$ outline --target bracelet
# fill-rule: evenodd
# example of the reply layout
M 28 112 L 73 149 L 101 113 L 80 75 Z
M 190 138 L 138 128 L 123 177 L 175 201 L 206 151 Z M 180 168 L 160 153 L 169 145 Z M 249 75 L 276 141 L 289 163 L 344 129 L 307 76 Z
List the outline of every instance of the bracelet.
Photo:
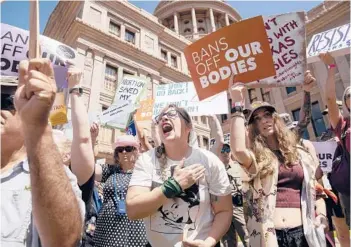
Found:
M 245 117 L 243 113 L 241 112 L 236 112 L 232 114 L 232 118 L 237 117 L 243 118 L 245 121 Z
M 161 189 L 163 193 L 166 197 L 170 199 L 180 195 L 183 191 L 181 187 L 177 181 L 172 177 L 170 177 L 165 181 L 161 187 Z
M 336 64 L 329 64 L 328 67 L 328 69 L 335 68 L 336 68 Z

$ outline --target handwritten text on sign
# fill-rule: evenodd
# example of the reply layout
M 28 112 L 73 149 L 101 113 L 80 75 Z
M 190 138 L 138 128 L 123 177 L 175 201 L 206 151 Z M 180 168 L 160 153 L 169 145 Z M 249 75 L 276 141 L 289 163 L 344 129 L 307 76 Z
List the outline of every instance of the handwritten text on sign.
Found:
M 156 96 L 153 111 L 153 117 L 157 116 L 162 110 L 164 108 L 170 104 L 173 104 L 186 109 L 191 116 L 196 116 L 218 114 L 228 114 L 228 104 L 227 93 L 225 92 L 220 93 L 203 101 L 199 101 L 195 88 L 193 83 L 189 82 L 183 83 L 175 83 L 162 85 L 158 85 L 156 89 Z
M 344 55 L 350 53 L 351 42 L 350 23 L 331 29 L 314 35 L 311 40 L 307 48 L 308 62 L 312 62 L 319 61 L 318 55 L 323 52 L 331 52 L 334 57 Z
M 114 104 L 112 105 L 100 115 L 100 122 L 103 124 L 108 123 L 109 126 L 115 127 L 123 130 L 126 128 L 130 118 L 130 114 L 134 107 L 129 101 L 119 100 Z
M 132 104 L 135 104 L 140 95 L 144 89 L 146 82 L 144 79 L 134 76 L 124 76 L 124 77 L 117 90 L 115 96 L 114 102 L 118 100 L 123 100 L 127 101 L 127 100 L 132 102 Z
M 228 86 L 229 79 L 232 74 L 237 75 L 237 80 L 241 82 L 249 82 L 271 76 L 275 74 L 272 57 L 262 17 L 259 16 L 236 23 L 226 27 L 222 28 L 216 32 L 210 34 L 190 45 L 184 51 L 187 62 L 199 99 L 202 100 L 226 90 Z
M 276 71 L 276 75 L 259 81 L 259 86 L 283 86 L 285 87 L 292 86 L 303 83 L 304 79 L 304 74 L 306 67 L 305 36 L 305 16 L 304 12 L 298 12 L 294 13 L 291 13 L 267 17 L 264 17 L 265 25 L 272 54 L 273 55 L 274 65 Z
M 334 154 L 337 144 L 335 141 L 330 141 L 326 142 L 312 142 L 316 150 L 320 162 L 320 166 L 323 172 L 331 172 L 332 168 L 332 163 Z
M 29 33 L 28 31 L 9 25 L 1 23 L 1 75 L 10 76 L 14 76 L 18 75 L 18 68 L 20 61 L 28 59 Z M 41 57 L 50 59 L 53 64 L 55 73 L 55 79 L 59 88 L 63 88 L 67 87 L 67 82 L 65 81 L 67 72 L 66 66 L 68 61 L 72 64 L 76 64 L 76 54 L 73 49 L 57 41 L 44 36 L 40 36 L 40 45 L 42 53 Z

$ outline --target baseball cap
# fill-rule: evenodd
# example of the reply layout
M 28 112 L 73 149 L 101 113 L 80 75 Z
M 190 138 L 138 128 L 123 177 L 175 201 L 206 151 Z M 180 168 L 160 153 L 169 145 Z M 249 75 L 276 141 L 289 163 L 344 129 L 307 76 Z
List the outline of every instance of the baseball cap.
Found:
M 132 146 L 136 148 L 137 150 L 139 147 L 139 143 L 134 136 L 130 135 L 120 135 L 122 136 L 118 136 L 115 143 L 113 145 L 113 149 L 116 149 L 118 147 Z
M 276 111 L 275 107 L 270 104 L 266 102 L 258 101 L 256 101 L 251 104 L 251 112 L 248 118 L 248 124 L 252 124 L 253 120 L 254 120 L 253 118 L 256 112 L 261 109 L 265 109 L 271 112 L 272 113 L 276 112 Z

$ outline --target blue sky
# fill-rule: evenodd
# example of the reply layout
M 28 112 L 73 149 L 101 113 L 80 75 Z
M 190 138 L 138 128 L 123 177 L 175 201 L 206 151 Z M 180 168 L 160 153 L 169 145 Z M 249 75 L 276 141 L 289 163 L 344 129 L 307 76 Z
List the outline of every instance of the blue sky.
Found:
M 321 3 L 323 1 L 320 0 L 316 1 L 227 1 L 230 5 L 236 9 L 243 18 L 247 18 L 259 15 L 270 15 L 303 10 L 307 11 Z M 29 1 L 22 1 L 6 0 L 0 5 L 1 11 L 1 22 L 22 28 L 28 30 L 29 28 Z M 46 23 L 51 13 L 54 9 L 58 1 L 40 1 L 40 30 L 43 31 Z M 159 1 L 130 1 L 135 5 L 153 14 L 153 12 Z

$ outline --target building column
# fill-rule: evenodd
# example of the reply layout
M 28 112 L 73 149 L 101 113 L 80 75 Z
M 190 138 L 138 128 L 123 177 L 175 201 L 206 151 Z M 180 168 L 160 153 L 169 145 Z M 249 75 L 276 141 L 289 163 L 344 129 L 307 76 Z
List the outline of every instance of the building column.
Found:
M 135 45 L 140 48 L 141 48 L 140 41 L 140 32 L 136 32 L 135 35 Z
M 313 63 L 312 62 L 313 69 L 313 73 L 316 79 L 318 87 L 320 91 L 321 97 L 324 106 L 325 104 L 326 106 L 325 91 L 325 87 L 327 75 L 327 70 L 324 63 L 320 61 L 317 62 Z
M 339 57 L 335 57 L 335 60 L 339 73 L 341 79 L 343 84 L 344 84 L 344 88 L 350 86 L 350 65 L 349 65 L 347 60 L 345 56 L 337 56 Z
M 226 26 L 229 26 L 230 25 L 229 18 L 228 14 L 226 12 L 225 17 L 225 22 Z
M 277 87 L 278 88 L 272 88 L 272 94 L 274 98 L 275 106 L 278 113 L 285 113 L 286 111 L 284 104 L 284 101 L 282 95 L 281 88 Z M 285 88 L 282 89 L 285 90 Z
M 179 30 L 178 19 L 178 13 L 175 12 L 174 15 L 174 25 L 175 31 L 178 35 L 179 34 Z
M 191 10 L 192 18 L 193 30 L 193 34 L 197 34 L 198 32 L 197 26 L 197 22 L 195 10 L 193 7 Z
M 171 65 L 171 54 L 168 50 L 167 52 L 167 63 L 170 67 Z
M 89 103 L 89 111 L 92 111 L 101 112 L 100 99 L 101 86 L 103 85 L 104 77 L 104 60 L 103 55 L 102 53 L 98 53 L 94 51 L 95 55 L 94 56 L 94 63 L 92 76 L 92 80 Z
M 216 28 L 214 18 L 213 9 L 211 8 L 209 9 L 210 13 L 210 18 L 212 31 L 213 32 L 217 31 L 216 30 Z
M 123 23 L 121 26 L 120 36 L 122 40 L 125 40 L 125 26 Z

